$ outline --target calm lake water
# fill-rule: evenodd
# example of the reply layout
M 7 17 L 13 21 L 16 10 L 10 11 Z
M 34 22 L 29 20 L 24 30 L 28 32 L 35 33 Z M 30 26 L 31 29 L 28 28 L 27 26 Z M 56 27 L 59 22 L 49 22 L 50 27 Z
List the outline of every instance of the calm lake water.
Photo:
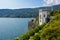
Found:
M 0 40 L 13 40 L 15 36 L 16 37 L 19 36 L 27 32 L 28 30 L 28 22 L 34 18 L 0 18 Z

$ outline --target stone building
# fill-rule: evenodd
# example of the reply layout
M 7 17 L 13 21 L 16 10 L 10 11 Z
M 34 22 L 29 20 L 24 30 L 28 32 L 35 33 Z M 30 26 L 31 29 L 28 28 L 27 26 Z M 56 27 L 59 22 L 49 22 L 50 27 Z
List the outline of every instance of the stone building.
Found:
M 50 19 L 50 11 L 45 9 L 45 10 L 40 9 L 39 12 L 39 25 L 41 25 L 45 23 L 48 23 Z

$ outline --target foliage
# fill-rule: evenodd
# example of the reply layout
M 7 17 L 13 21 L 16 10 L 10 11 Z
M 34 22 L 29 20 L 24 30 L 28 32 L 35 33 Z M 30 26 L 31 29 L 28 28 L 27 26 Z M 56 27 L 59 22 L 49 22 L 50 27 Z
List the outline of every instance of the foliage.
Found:
M 39 28 L 37 27 L 35 28 L 34 29 L 34 30 L 36 34 L 39 30 Z
M 35 35 L 35 33 L 39 32 L 39 30 L 41 30 L 45 24 L 42 25 L 40 26 L 35 27 L 34 29 L 31 30 L 30 31 L 20 37 L 20 40 L 28 40 L 28 39 L 30 40 L 32 40 L 33 38 L 29 39 L 31 36 L 33 36 L 35 37 L 39 35 Z M 35 35 L 35 36 L 34 35 Z
M 31 39 L 28 40 L 40 40 L 40 37 L 38 33 L 35 33 L 35 35 L 29 38 Z
M 44 27 L 40 33 L 40 36 L 41 40 L 59 40 L 60 38 L 60 14 L 54 16 L 56 17 L 51 21 Z
M 19 38 L 22 40 L 27 40 L 31 37 L 29 36 L 33 36 L 35 32 L 33 31 L 35 30 L 31 30 Z
M 29 40 L 34 40 L 34 37 L 32 36 L 31 35 Z
M 15 37 L 17 38 L 14 38 L 14 40 L 19 40 L 19 37 Z
M 51 21 L 46 24 L 36 26 L 36 27 L 25 34 L 20 37 L 21 40 L 60 40 L 60 9 L 58 12 L 57 10 L 53 16 L 54 16 L 54 18 L 50 20 Z
M 60 10 L 55 10 L 57 11 L 53 11 L 49 14 L 52 16 L 57 15 L 55 14 L 60 14 Z
M 40 36 L 39 33 L 35 33 L 34 38 L 34 40 L 40 40 Z

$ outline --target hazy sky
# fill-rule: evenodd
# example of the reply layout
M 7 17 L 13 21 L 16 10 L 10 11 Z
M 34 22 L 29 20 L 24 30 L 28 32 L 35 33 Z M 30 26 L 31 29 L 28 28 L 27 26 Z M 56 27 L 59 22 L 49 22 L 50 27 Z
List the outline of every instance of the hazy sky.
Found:
M 23 8 L 32 8 L 37 7 L 46 6 L 53 5 L 60 4 L 60 0 L 0 0 L 0 9 L 8 9 L 6 8 L 10 9 L 14 9 Z

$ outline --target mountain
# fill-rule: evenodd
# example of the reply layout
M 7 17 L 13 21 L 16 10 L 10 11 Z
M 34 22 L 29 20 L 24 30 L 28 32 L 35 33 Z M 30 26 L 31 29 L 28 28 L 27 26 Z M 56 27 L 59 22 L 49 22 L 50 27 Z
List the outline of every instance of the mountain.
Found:
M 0 17 L 23 17 L 21 18 L 26 17 L 36 17 L 38 12 L 39 11 L 34 9 L 28 8 L 24 8 L 26 9 L 13 9 L 15 10 L 9 9 L 0 9 Z
M 17 17 L 28 18 L 33 17 L 37 17 L 39 12 L 39 9 L 47 9 L 52 10 L 56 10 L 60 9 L 60 5 L 55 5 L 51 6 L 43 7 L 33 8 L 29 8 L 17 9 L 0 9 L 0 17 Z

